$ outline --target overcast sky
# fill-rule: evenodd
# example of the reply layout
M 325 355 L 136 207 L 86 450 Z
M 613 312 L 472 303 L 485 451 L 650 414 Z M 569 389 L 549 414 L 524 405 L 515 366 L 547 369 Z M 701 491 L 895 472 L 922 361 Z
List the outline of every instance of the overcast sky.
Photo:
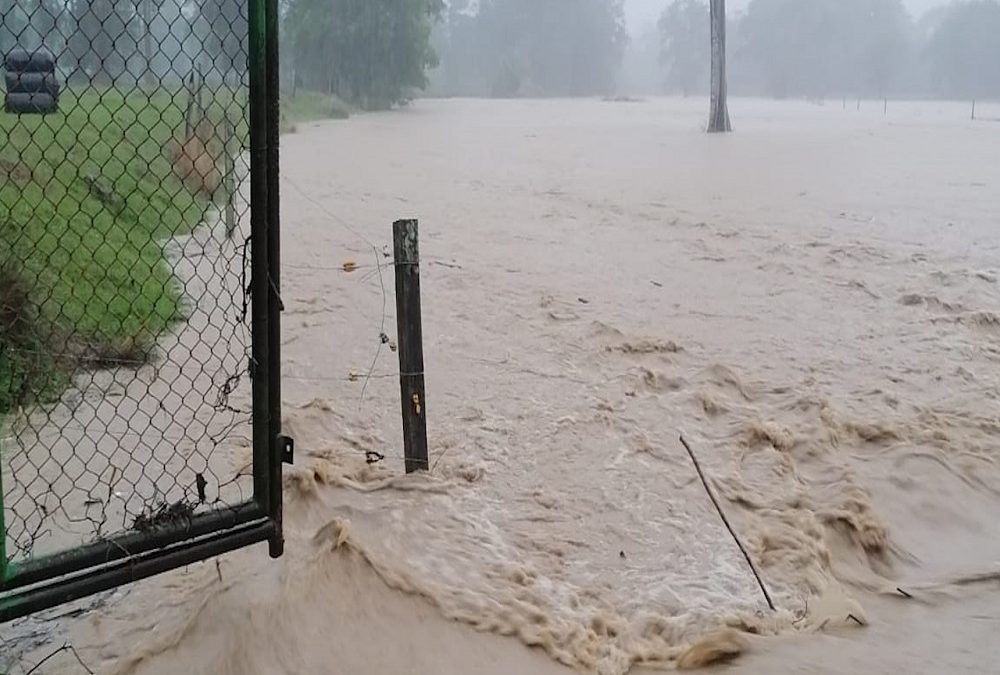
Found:
M 628 12 L 630 25 L 637 27 L 649 21 L 655 20 L 666 6 L 670 3 L 670 0 L 626 0 L 626 11 Z M 913 16 L 918 17 L 929 8 L 950 2 L 950 0 L 902 0 Z M 751 0 L 728 0 L 727 9 L 735 11 L 745 9 Z

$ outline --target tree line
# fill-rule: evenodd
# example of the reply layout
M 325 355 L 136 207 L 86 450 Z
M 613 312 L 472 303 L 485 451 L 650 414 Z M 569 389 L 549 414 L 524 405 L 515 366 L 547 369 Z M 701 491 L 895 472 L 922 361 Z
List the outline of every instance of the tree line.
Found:
M 647 53 L 650 66 L 630 83 L 648 92 L 707 93 L 710 79 L 709 7 L 707 0 L 664 0 L 664 10 L 655 32 L 628 37 L 621 0 L 279 0 L 283 79 L 285 86 L 331 93 L 363 108 L 380 108 L 404 102 L 432 82 L 436 93 L 481 96 L 577 96 L 616 93 L 637 63 L 636 52 Z M 850 96 L 1000 97 L 1000 0 L 959 0 L 913 20 L 899 0 L 752 0 L 745 12 L 728 16 L 729 90 L 733 94 L 816 98 Z M 246 0 L 0 0 L 0 52 L 43 45 L 60 55 L 60 68 L 92 81 L 138 82 L 145 78 L 182 78 L 198 67 L 210 77 L 246 71 Z
M 247 0 L 0 0 L 0 54 L 17 47 L 29 49 L 45 47 L 59 57 L 60 68 L 72 79 L 115 83 L 123 87 L 147 79 L 181 79 L 197 68 L 209 79 L 247 72 Z M 431 46 L 431 30 L 446 8 L 443 0 L 279 0 L 283 76 L 292 85 L 335 94 L 361 107 L 385 107 L 405 100 L 426 85 L 426 72 L 437 65 L 437 57 Z
M 443 0 L 282 0 L 281 9 L 283 64 L 286 81 L 290 79 L 293 86 L 334 94 L 351 103 L 367 109 L 387 107 L 407 100 L 427 85 L 427 71 L 438 65 L 438 57 L 431 45 L 432 27 L 441 19 L 446 7 Z
M 628 40 L 622 0 L 474 0 L 452 0 L 445 22 L 435 36 L 435 44 L 442 55 L 443 64 L 436 81 L 438 88 L 449 94 L 488 96 L 578 96 L 614 92 L 622 59 Z
M 17 47 L 31 50 L 45 48 L 57 55 L 61 69 L 74 79 L 132 84 L 148 76 L 183 78 L 195 67 L 222 76 L 239 69 L 245 70 L 247 25 L 245 0 L 0 0 L 0 54 Z
M 430 71 L 447 80 L 457 93 L 484 95 L 583 95 L 614 90 L 627 40 L 621 0 L 297 0 L 279 0 L 282 73 L 286 87 L 331 93 L 363 108 L 380 108 L 406 101 L 427 86 Z M 138 82 L 144 77 L 184 77 L 194 67 L 210 76 L 246 69 L 246 0 L 0 0 L 0 51 L 6 52 L 15 45 L 31 49 L 43 45 L 60 56 L 60 67 L 90 81 Z
M 1000 97 L 1000 4 L 997 0 L 962 0 L 932 10 L 916 21 L 909 16 L 900 0 L 752 0 L 745 13 L 729 16 L 729 82 L 732 93 L 786 98 L 917 96 L 980 98 Z M 705 0 L 676 0 L 667 6 L 658 23 L 662 90 L 684 94 L 707 92 L 710 60 L 706 35 L 709 29 L 709 8 Z
M 362 107 L 382 107 L 407 100 L 428 85 L 433 76 L 435 91 L 474 96 L 511 96 L 528 95 L 573 96 L 613 92 L 628 39 L 624 19 L 623 0 L 385 0 L 282 0 L 282 18 L 285 79 L 299 86 L 331 93 Z

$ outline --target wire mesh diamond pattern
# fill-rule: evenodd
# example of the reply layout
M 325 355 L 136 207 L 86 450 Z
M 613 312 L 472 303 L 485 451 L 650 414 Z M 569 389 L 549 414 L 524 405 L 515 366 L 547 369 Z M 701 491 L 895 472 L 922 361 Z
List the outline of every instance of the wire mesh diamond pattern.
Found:
M 0 0 L 0 52 L 4 73 L 4 110 L 0 115 L 0 429 L 0 449 L 7 556 L 15 562 L 209 510 L 238 505 L 250 497 L 251 406 L 250 401 L 249 252 L 247 2 L 233 0 Z

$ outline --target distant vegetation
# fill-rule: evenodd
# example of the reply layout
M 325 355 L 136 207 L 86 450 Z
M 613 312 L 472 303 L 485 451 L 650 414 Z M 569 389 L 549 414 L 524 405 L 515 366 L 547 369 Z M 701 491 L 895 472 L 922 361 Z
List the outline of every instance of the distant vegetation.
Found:
M 889 97 L 1000 98 L 1000 0 L 958 0 L 915 19 L 906 12 L 902 0 L 752 0 L 745 12 L 729 11 L 729 92 L 774 97 Z M 448 95 L 497 96 L 586 96 L 615 92 L 707 94 L 709 81 L 709 13 L 707 0 L 664 0 L 659 24 L 626 35 L 621 0 L 452 0 L 432 40 L 441 57 L 441 67 L 433 73 L 434 93 Z
M 435 94 L 485 96 L 585 96 L 621 93 L 706 93 L 708 85 L 708 0 L 663 0 L 660 23 L 627 35 L 621 0 L 279 0 L 284 91 L 324 93 L 358 109 L 379 109 L 405 103 L 431 84 Z M 732 94 L 818 98 L 891 96 L 969 98 L 1000 98 L 1000 0 L 955 0 L 916 18 L 907 15 L 902 0 L 752 0 L 745 12 L 729 11 L 729 87 Z M 110 82 L 178 80 L 199 66 L 215 77 L 245 71 L 247 23 L 245 0 L 0 0 L 0 53 L 17 41 L 28 48 L 42 43 L 59 55 L 61 69 L 75 81 Z
M 295 133 L 298 125 L 306 122 L 326 120 L 341 120 L 349 118 L 351 113 L 351 107 L 334 95 L 304 90 L 288 92 L 281 98 L 281 133 Z
M 731 13 L 729 33 L 730 91 L 742 94 L 806 98 L 909 96 L 964 98 L 1000 97 L 1000 8 L 999 0 L 962 0 L 934 9 L 916 21 L 907 14 L 901 0 L 753 0 L 745 13 Z M 686 94 L 707 91 L 709 59 L 707 40 L 709 16 L 706 0 L 676 0 L 667 6 L 659 22 L 659 54 L 662 70 L 653 88 Z
M 435 42 L 442 55 L 442 69 L 437 75 L 437 85 L 442 92 L 453 95 L 500 96 L 587 96 L 614 92 L 624 50 L 628 42 L 622 0 L 467 0 L 452 0 L 444 25 L 440 27 Z
M 286 81 L 290 77 L 293 88 L 303 88 L 335 95 L 350 104 L 365 109 L 379 109 L 405 102 L 427 84 L 426 71 L 438 64 L 437 56 L 429 43 L 433 24 L 439 18 L 445 6 L 442 0 L 282 0 L 282 26 Z

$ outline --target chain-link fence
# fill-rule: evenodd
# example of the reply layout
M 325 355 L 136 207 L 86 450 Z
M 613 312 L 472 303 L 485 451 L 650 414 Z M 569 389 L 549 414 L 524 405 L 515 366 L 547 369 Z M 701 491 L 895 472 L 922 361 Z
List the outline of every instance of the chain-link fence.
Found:
M 136 557 L 222 530 L 257 523 L 254 539 L 280 540 L 279 465 L 276 340 L 278 301 L 276 191 L 268 210 L 268 192 L 276 182 L 276 148 L 276 106 L 269 105 L 269 73 L 277 73 L 274 27 L 275 5 L 259 0 L 0 0 L 0 41 L 5 89 L 0 125 L 0 455 L 3 507 L 0 533 L 1 590 L 12 598 L 16 588 L 126 559 L 134 576 Z

